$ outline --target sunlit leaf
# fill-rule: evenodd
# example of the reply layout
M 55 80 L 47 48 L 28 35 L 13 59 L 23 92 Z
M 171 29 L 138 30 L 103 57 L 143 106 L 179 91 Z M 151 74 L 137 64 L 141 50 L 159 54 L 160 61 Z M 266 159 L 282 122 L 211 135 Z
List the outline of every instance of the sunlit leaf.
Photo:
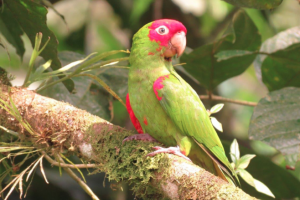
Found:
M 260 192 L 267 195 L 272 197 L 275 198 L 274 194 L 273 194 L 267 186 L 258 180 L 254 179 L 254 181 L 255 189 Z
M 238 168 L 245 169 L 247 168 L 250 162 L 256 155 L 255 155 L 248 154 L 243 156 L 239 159 L 238 164 L 239 162 L 238 167 Z
M 218 104 L 214 106 L 210 109 L 210 113 L 213 114 L 219 112 L 224 106 L 224 104 Z
M 122 58 L 117 58 L 104 61 L 98 62 L 90 66 L 83 69 L 84 71 L 93 69 L 97 69 L 113 65 L 118 63 L 122 61 L 126 61 L 129 60 L 129 57 L 124 57 Z
M 57 73 L 66 72 L 66 71 L 71 69 L 76 66 L 84 62 L 92 56 L 96 54 L 97 53 L 93 53 L 87 56 L 83 59 L 72 62 L 66 65 L 59 69 L 52 72 L 48 72 L 51 73 Z
M 44 79 L 43 74 L 43 72 L 49 68 L 51 64 L 52 61 L 50 59 L 49 61 L 42 65 L 37 68 L 36 71 L 31 73 L 29 78 L 28 81 L 28 85 L 29 85 L 34 82 L 39 81 Z
M 238 143 L 236 139 L 234 139 L 230 146 L 230 152 L 231 160 L 235 163 L 237 163 L 237 160 L 241 159 L 240 158 L 240 154 L 239 147 Z
M 53 61 L 50 60 L 48 61 L 42 65 L 37 68 L 33 74 L 40 75 L 51 66 L 51 62 Z
M 294 88 L 290 87 L 279 90 L 271 92 L 264 98 L 260 100 L 258 104 L 255 108 L 252 116 L 249 128 L 249 138 L 253 140 L 259 140 L 264 142 L 282 152 L 286 159 L 287 164 L 291 166 L 295 166 L 295 164 L 299 159 L 299 153 L 300 141 L 299 137 L 300 127 L 300 88 Z
M 253 176 L 248 172 L 247 171 L 243 169 L 239 169 L 238 175 L 239 174 L 242 178 L 243 180 L 253 187 L 255 187 L 254 180 Z
M 7 152 L 19 150 L 26 149 L 34 149 L 34 147 L 29 147 L 23 146 L 21 147 L 0 147 L 0 152 L 2 153 L 3 152 Z
M 223 51 L 218 52 L 220 53 L 215 54 L 215 58 L 216 57 L 218 62 L 225 60 L 227 60 L 231 58 L 238 57 L 246 55 L 250 55 L 256 53 L 254 52 L 243 50 L 225 50 Z
M 266 185 L 259 181 L 253 178 L 253 177 L 250 173 L 243 169 L 239 169 L 238 175 L 239 174 L 242 178 L 242 179 L 257 190 L 257 191 L 272 197 L 275 198 L 273 194 Z
M 222 132 L 223 132 L 222 124 L 214 117 L 209 117 L 211 118 L 211 122 L 214 127 L 218 130 Z

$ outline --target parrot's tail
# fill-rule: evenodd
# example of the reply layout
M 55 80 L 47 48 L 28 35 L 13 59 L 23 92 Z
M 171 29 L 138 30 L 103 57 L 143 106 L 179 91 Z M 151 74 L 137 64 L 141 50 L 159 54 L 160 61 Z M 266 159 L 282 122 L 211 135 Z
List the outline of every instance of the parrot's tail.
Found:
M 223 164 L 219 164 L 213 160 L 213 161 L 215 168 L 216 171 L 218 176 L 224 180 L 230 183 L 235 186 L 239 186 L 240 188 L 240 183 L 238 178 L 235 174 L 234 178 L 227 169 L 223 166 L 221 165 Z
M 215 174 L 227 182 L 231 183 L 236 186 L 239 186 L 240 188 L 240 183 L 236 173 L 235 173 L 234 169 L 232 169 L 228 167 L 223 163 L 209 150 L 199 143 L 194 139 L 194 140 L 205 153 L 212 159 L 213 163 L 215 169 L 217 174 Z M 231 164 L 229 163 L 228 163 L 229 165 Z

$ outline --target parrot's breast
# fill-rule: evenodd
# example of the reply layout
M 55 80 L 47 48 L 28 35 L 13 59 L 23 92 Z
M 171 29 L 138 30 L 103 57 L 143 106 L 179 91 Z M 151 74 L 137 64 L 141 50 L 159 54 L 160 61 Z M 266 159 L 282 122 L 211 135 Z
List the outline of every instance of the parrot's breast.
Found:
M 157 140 L 167 146 L 176 146 L 177 144 L 174 135 L 179 134 L 179 130 L 166 113 L 161 106 L 157 97 L 153 89 L 153 85 L 156 79 L 162 76 L 167 76 L 169 73 L 169 71 L 163 67 L 162 68 L 148 69 L 130 69 L 129 75 L 129 79 L 128 83 L 129 87 L 130 104 L 135 115 L 139 121 L 142 127 L 144 132 L 149 134 Z

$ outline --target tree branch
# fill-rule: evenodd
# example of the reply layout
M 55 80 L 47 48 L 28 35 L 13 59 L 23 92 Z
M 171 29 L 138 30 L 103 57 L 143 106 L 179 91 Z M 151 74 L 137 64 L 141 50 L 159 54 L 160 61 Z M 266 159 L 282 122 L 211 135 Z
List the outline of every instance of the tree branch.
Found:
M 223 97 L 215 95 L 210 95 L 212 96 L 206 95 L 199 95 L 200 99 L 203 100 L 209 100 L 220 101 L 232 103 L 242 105 L 249 106 L 253 106 L 253 107 L 257 106 L 257 103 L 255 102 L 251 102 L 240 100 L 236 100 Z
M 235 187 L 201 168 L 177 156 L 166 154 L 161 154 L 154 157 L 146 157 L 147 154 L 152 151 L 152 147 L 159 144 L 155 143 L 131 141 L 122 145 L 123 139 L 132 134 L 132 132 L 108 122 L 85 111 L 76 108 L 67 103 L 60 102 L 50 98 L 44 97 L 26 89 L 16 88 L 0 85 L 0 98 L 10 104 L 10 99 L 12 100 L 22 116 L 22 119 L 30 125 L 35 134 L 33 135 L 27 132 L 18 121 L 4 110 L 0 108 L 0 125 L 14 131 L 19 133 L 19 137 L 25 140 L 32 142 L 33 146 L 44 151 L 48 154 L 62 153 L 68 150 L 68 154 L 72 152 L 87 162 L 94 162 L 96 169 L 107 174 L 108 180 L 125 181 L 133 185 L 133 189 L 136 195 L 145 199 L 160 199 L 164 198 L 175 199 L 234 199 L 238 200 L 242 199 L 246 200 L 255 198 L 249 196 L 240 189 Z

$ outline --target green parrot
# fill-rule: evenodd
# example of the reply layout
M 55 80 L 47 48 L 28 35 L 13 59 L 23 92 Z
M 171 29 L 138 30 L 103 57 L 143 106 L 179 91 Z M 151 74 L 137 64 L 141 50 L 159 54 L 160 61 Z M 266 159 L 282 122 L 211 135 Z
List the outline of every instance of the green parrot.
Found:
M 129 60 L 130 64 L 128 84 L 128 88 L 129 92 L 126 99 L 126 104 L 131 120 L 139 134 L 128 137 L 123 141 L 133 140 L 158 141 L 169 148 L 158 147 L 154 147 L 155 151 L 147 155 L 153 156 L 159 153 L 171 153 L 182 157 L 191 161 L 226 181 L 234 184 L 236 175 L 226 156 L 221 142 L 215 130 L 212 125 L 208 114 L 197 94 L 190 85 L 177 74 L 172 65 L 172 57 L 176 55 L 179 56 L 183 53 L 186 45 L 186 35 L 187 31 L 184 25 L 176 20 L 166 19 L 161 19 L 147 24 L 140 29 L 134 36 Z

